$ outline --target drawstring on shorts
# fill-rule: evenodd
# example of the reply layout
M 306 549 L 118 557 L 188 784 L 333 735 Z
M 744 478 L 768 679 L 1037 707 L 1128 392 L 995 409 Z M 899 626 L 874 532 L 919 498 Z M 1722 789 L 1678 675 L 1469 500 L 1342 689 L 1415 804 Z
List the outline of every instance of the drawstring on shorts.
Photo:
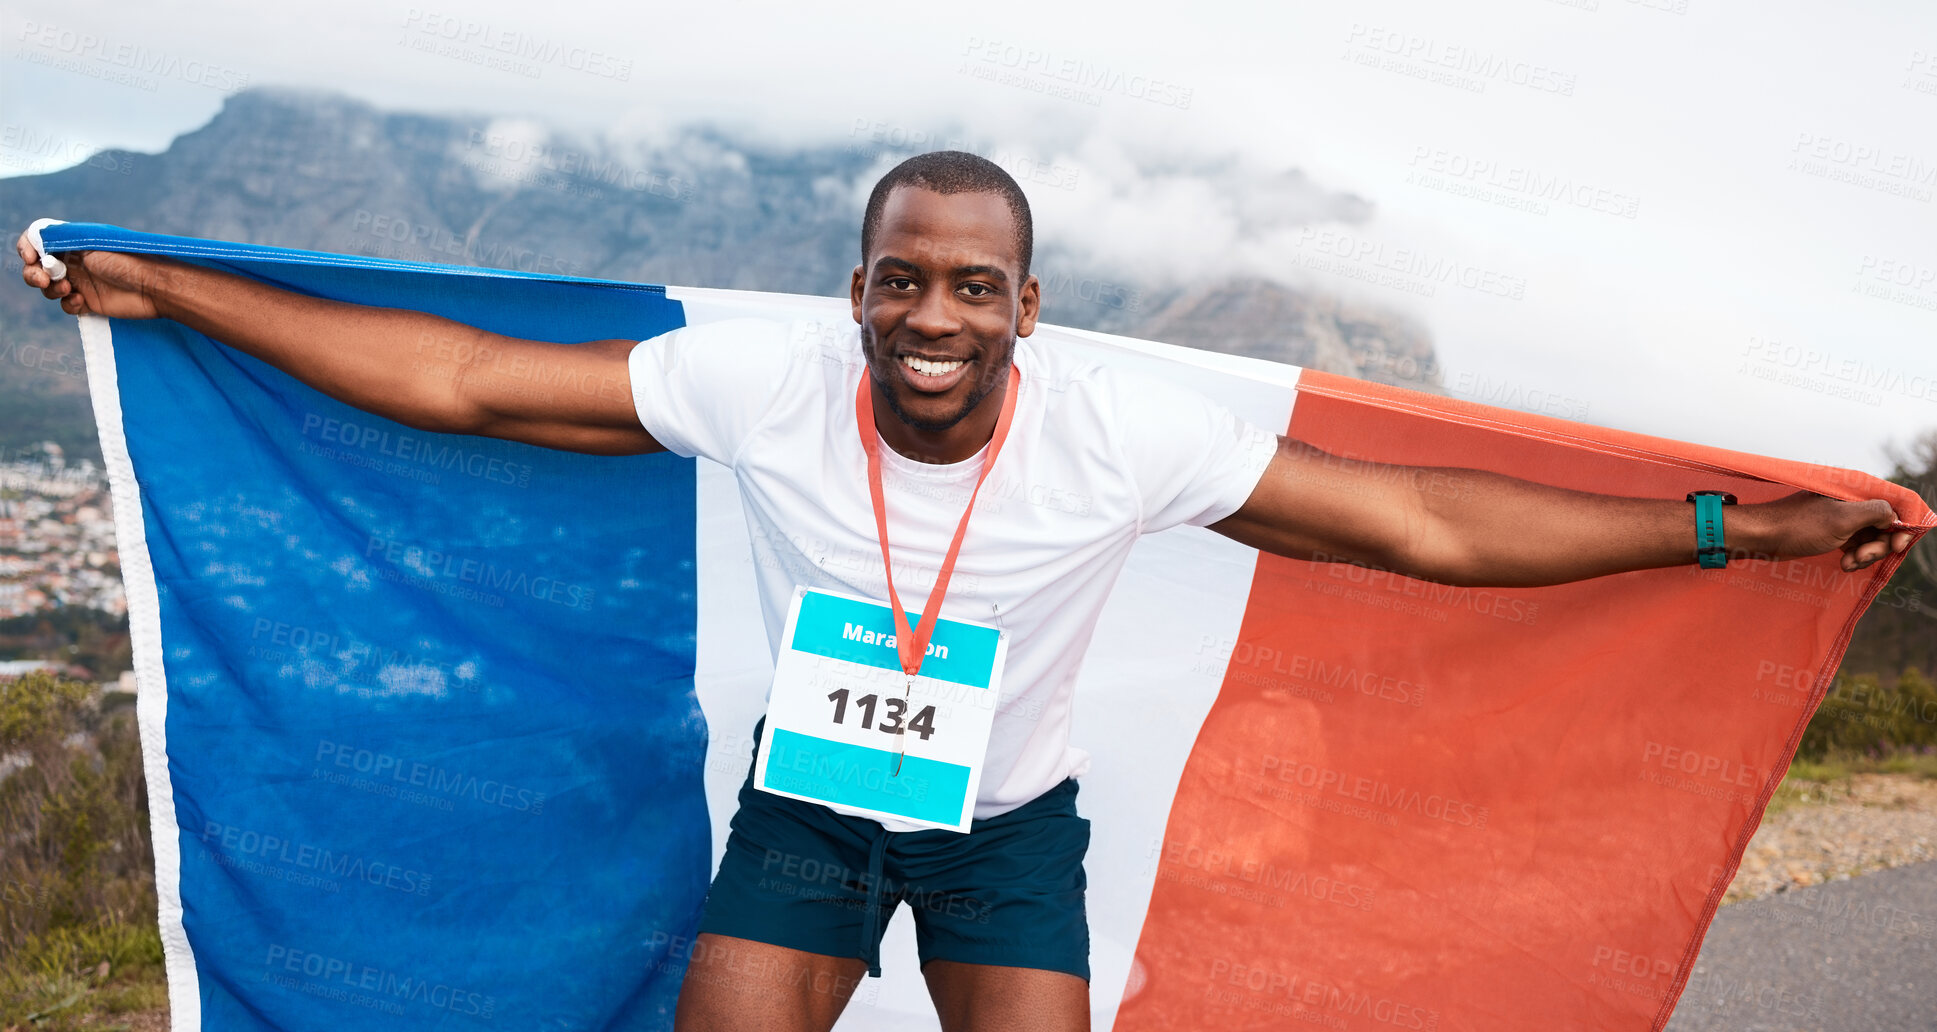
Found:
M 868 964 L 868 976 L 881 977 L 879 946 L 883 904 L 883 868 L 886 850 L 891 832 L 877 824 L 878 836 L 870 847 L 868 871 L 864 876 L 864 886 L 867 897 L 862 933 L 862 957 Z

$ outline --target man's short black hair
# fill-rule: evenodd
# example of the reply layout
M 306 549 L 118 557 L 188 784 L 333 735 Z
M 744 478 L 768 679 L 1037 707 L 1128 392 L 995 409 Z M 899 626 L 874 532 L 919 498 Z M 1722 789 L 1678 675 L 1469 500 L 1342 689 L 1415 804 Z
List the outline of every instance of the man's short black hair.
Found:
M 996 193 L 1006 201 L 1015 224 L 1017 252 L 1020 259 L 1020 275 L 1026 279 L 1032 259 L 1033 229 L 1029 205 L 1019 185 L 1006 171 L 992 161 L 968 152 L 946 150 L 926 153 L 909 158 L 886 173 L 875 185 L 866 206 L 862 229 L 863 265 L 869 260 L 888 197 L 897 186 L 919 186 L 945 195 L 972 192 Z

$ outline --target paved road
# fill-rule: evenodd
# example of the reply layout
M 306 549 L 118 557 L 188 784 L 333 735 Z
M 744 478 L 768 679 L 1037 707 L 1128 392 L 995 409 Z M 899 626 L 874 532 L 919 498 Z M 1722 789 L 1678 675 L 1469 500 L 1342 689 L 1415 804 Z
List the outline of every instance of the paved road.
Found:
M 1780 894 L 1722 908 L 1707 935 L 1697 965 L 1667 1030 L 1674 1032 L 1937 1032 L 1937 862 L 1926 862 Z

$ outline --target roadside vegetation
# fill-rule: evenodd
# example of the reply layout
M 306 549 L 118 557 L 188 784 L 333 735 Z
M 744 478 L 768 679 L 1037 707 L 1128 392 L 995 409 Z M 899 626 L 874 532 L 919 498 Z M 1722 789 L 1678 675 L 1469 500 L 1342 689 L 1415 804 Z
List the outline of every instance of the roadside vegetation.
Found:
M 7 683 L 0 697 L 0 885 L 0 1028 L 56 1032 L 72 1029 L 133 1028 L 118 1016 L 157 1011 L 166 1005 L 139 741 L 129 697 L 115 695 L 105 710 L 95 685 L 38 672 Z

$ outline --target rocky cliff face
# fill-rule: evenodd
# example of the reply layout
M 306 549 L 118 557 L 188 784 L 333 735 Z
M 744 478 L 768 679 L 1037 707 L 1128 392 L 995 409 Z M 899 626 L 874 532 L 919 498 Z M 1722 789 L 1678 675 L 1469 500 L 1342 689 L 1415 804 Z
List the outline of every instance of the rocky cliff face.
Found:
M 1130 331 L 1131 335 L 1192 347 L 1250 356 L 1417 389 L 1438 391 L 1441 381 L 1435 353 L 1428 332 L 1406 317 L 1333 295 L 1295 290 L 1266 280 L 1240 279 L 1178 291 Z
M 656 145 L 576 144 L 527 121 L 384 112 L 342 97 L 256 89 L 236 95 L 208 125 L 180 137 L 159 156 L 108 152 L 60 173 L 0 180 L 0 228 L 10 236 L 42 215 L 110 222 L 144 230 L 289 247 L 629 280 L 817 294 L 843 294 L 859 248 L 860 183 L 884 156 L 878 148 L 839 145 L 780 151 L 707 129 L 689 129 Z M 1035 269 L 1044 280 L 1047 320 L 1433 389 L 1438 381 L 1429 334 L 1393 313 L 1259 279 L 1135 288 L 1071 274 L 1070 249 L 1043 239 Z M 75 454 L 93 451 L 76 335 L 55 307 L 22 288 L 0 289 L 0 316 L 8 325 L 0 357 L 0 449 L 51 437 Z M 19 273 L 9 247 L 9 279 Z

